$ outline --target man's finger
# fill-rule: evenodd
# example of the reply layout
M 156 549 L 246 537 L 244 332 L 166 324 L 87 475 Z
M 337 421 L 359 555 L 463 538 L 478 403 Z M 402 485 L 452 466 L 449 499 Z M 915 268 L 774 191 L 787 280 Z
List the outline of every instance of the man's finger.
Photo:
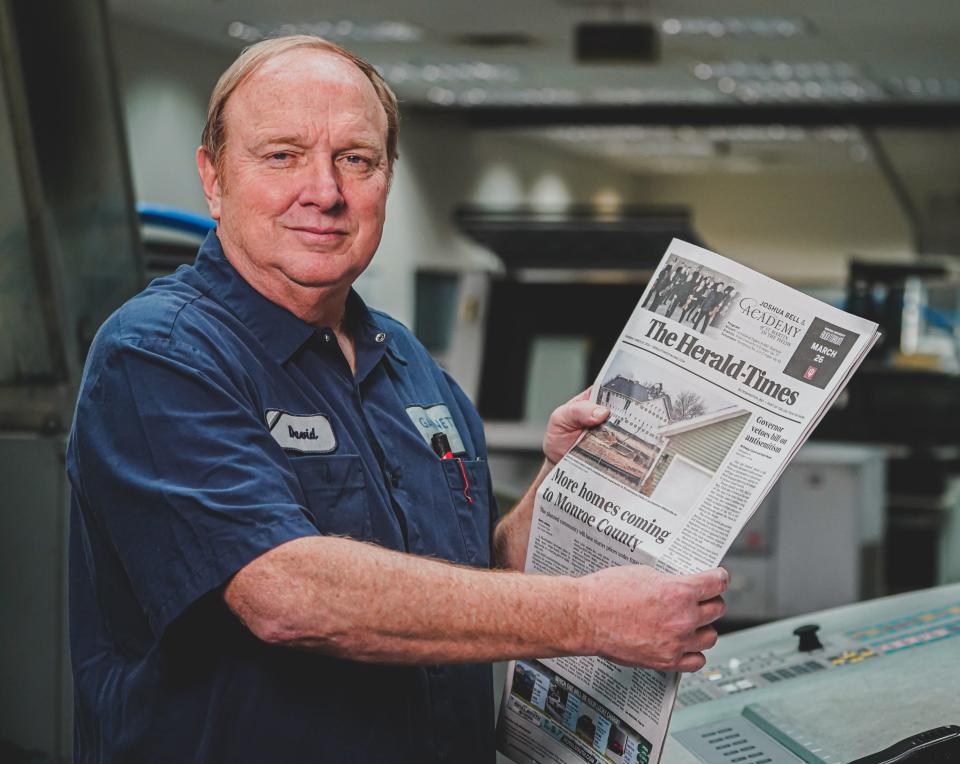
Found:
M 700 670 L 706 664 L 706 657 L 701 653 L 697 652 L 695 653 L 687 653 L 683 655 L 676 665 L 676 670 L 682 672 L 695 672 Z
M 606 407 L 595 404 L 588 400 L 572 401 L 558 409 L 559 424 L 570 429 L 583 429 L 593 427 L 604 421 L 609 415 L 610 411 Z
M 699 628 L 695 633 L 690 646 L 694 650 L 702 652 L 708 650 L 716 645 L 718 638 L 718 633 L 714 627 L 707 625 Z
M 726 606 L 722 597 L 718 596 L 702 602 L 701 601 L 699 608 L 698 624 L 702 626 L 710 624 L 722 617 L 725 611 Z
M 724 568 L 717 568 L 694 574 L 687 576 L 687 580 L 697 588 L 698 597 L 698 601 L 702 602 L 714 598 L 721 594 L 726 590 L 729 579 L 729 574 Z

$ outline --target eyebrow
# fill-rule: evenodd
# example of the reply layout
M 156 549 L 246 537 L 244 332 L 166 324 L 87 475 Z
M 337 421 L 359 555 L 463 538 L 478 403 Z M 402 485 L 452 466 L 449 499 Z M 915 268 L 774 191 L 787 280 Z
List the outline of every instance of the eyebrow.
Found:
M 361 138 L 352 141 L 339 151 L 348 151 L 358 149 L 366 149 L 375 152 L 382 153 L 385 149 L 379 142 L 367 140 Z
M 266 138 L 257 142 L 253 147 L 255 152 L 261 151 L 270 146 L 277 145 L 290 145 L 299 147 L 303 147 L 307 146 L 309 142 L 303 135 L 297 134 L 289 134 Z M 342 148 L 337 150 L 339 152 L 361 149 L 365 149 L 380 154 L 385 153 L 385 147 L 378 142 L 360 138 L 353 140 Z
M 305 146 L 307 142 L 304 136 L 295 134 L 284 135 L 266 138 L 257 142 L 254 146 L 254 150 L 259 151 L 271 145 L 281 144 L 290 145 L 301 147 Z

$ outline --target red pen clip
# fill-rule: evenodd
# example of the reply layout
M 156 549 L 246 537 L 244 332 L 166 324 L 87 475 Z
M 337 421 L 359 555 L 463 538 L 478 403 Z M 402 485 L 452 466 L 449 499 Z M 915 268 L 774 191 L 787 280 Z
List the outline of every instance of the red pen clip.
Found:
M 461 458 L 454 455 L 447 436 L 443 433 L 435 433 L 431 439 L 431 446 L 438 457 L 442 460 L 456 459 L 464 482 L 463 494 L 468 503 L 472 505 L 473 501 L 472 497 L 468 494 L 469 486 L 469 480 L 466 469 Z
M 468 476 L 464 465 L 462 459 L 456 457 L 464 482 L 463 494 L 469 504 L 473 505 L 473 499 L 468 495 L 469 483 Z

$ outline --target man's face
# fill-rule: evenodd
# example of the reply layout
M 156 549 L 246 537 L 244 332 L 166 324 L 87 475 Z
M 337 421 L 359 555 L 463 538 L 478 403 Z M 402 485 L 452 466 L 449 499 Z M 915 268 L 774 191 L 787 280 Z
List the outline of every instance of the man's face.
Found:
M 369 81 L 354 65 L 334 55 L 310 49 L 296 49 L 270 59 L 232 93 L 223 112 L 227 138 L 219 171 L 201 149 L 197 157 L 212 217 L 216 220 L 224 251 L 243 277 L 270 299 L 293 310 L 322 292 L 344 292 L 368 265 L 381 239 L 390 170 L 386 153 L 387 117 Z

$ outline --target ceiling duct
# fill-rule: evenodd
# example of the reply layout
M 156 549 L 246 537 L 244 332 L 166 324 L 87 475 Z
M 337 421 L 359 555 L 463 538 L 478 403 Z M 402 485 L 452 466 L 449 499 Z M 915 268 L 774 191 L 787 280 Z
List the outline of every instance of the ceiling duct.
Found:
M 656 25 L 648 20 L 635 22 L 586 22 L 578 24 L 575 28 L 575 53 L 577 62 L 588 64 L 653 64 L 659 62 L 660 52 L 659 30 Z
M 454 212 L 455 221 L 461 230 L 500 257 L 509 272 L 522 269 L 613 270 L 653 270 L 674 237 L 699 245 L 702 239 L 692 229 L 689 209 L 683 207 L 623 207 L 613 214 L 590 206 L 579 206 L 560 212 L 548 213 L 527 208 L 495 209 L 463 205 Z

